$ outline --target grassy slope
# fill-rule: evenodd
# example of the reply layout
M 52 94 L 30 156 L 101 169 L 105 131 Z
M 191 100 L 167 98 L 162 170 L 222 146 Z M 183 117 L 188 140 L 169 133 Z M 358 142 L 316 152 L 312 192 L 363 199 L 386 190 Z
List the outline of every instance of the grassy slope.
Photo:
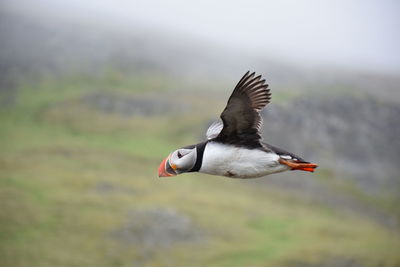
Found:
M 181 97 L 193 102 L 194 106 L 190 116 L 177 115 L 149 118 L 132 117 L 126 118 L 98 113 L 79 104 L 78 97 L 94 90 L 116 90 L 126 94 L 137 95 L 149 90 L 157 92 L 164 90 L 162 80 L 134 79 L 123 83 L 117 76 L 105 79 L 84 79 L 50 80 L 20 88 L 16 106 L 0 112 L 0 266 L 129 266 L 140 261 L 146 266 L 166 265 L 171 266 L 283 266 L 298 262 L 314 263 L 334 259 L 352 259 L 366 266 L 399 266 L 400 234 L 391 232 L 363 219 L 342 214 L 298 200 L 284 194 L 263 188 L 258 188 L 240 181 L 197 174 L 184 175 L 171 179 L 157 179 L 156 174 L 159 161 L 173 149 L 182 145 L 196 142 L 197 125 L 209 118 L 218 108 L 213 102 L 205 114 L 199 103 L 207 102 L 207 94 L 194 97 L 177 92 Z M 195 225 L 206 234 L 202 242 L 177 245 L 170 249 L 158 251 L 145 260 L 136 247 L 124 245 L 109 237 L 109 233 L 123 224 L 129 212 L 137 208 L 170 207 L 190 217 Z M 112 185 L 112 190 L 104 192 L 97 189 L 100 183 Z

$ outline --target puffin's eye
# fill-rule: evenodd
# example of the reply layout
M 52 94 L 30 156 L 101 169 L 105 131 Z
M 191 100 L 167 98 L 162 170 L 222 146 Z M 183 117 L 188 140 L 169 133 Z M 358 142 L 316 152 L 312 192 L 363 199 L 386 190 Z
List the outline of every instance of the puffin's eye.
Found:
M 177 153 L 178 158 L 182 158 L 183 156 L 180 152 L 179 150 Z

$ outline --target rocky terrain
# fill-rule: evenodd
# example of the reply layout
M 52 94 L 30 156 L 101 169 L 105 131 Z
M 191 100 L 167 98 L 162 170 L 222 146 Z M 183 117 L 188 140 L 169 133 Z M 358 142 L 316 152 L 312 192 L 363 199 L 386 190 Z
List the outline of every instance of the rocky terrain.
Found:
M 299 99 L 284 105 L 270 105 L 264 112 L 264 137 L 273 143 L 290 151 L 300 151 L 305 158 L 319 163 L 321 168 L 328 168 L 341 177 L 352 180 L 366 192 L 384 194 L 394 194 L 399 196 L 400 190 L 399 167 L 400 157 L 398 153 L 400 149 L 400 105 L 389 103 L 385 103 L 369 97 L 356 97 L 349 95 L 336 96 L 312 97 Z

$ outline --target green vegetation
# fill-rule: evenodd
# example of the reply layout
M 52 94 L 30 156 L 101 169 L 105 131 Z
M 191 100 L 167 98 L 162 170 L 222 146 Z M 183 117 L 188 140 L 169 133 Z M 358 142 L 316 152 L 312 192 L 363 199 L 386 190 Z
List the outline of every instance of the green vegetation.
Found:
M 90 78 L 86 77 L 55 80 L 50 79 L 19 87 L 16 104 L 0 111 L 0 266 L 170 266 L 287 266 L 350 261 L 365 266 L 398 266 L 400 262 L 400 234 L 363 218 L 315 205 L 290 196 L 286 193 L 256 186 L 246 181 L 196 174 L 187 174 L 172 178 L 159 179 L 156 174 L 159 163 L 169 152 L 177 147 L 196 142 L 201 138 L 198 134 L 202 125 L 220 111 L 224 103 L 224 94 L 211 100 L 207 93 L 172 91 L 173 87 L 165 88 L 165 79 L 132 78 L 128 80 L 111 73 L 104 78 Z M 201 238 L 197 240 L 171 243 L 171 247 L 143 250 L 139 244 L 122 242 L 112 234 L 124 224 L 132 211 L 151 208 L 172 209 L 190 219 L 192 227 L 201 233 Z M 189 114 L 170 113 L 157 116 L 124 116 L 114 113 L 105 113 L 85 105 L 81 98 L 95 91 L 110 92 L 141 99 L 143 94 L 154 93 L 161 98 L 171 98 L 170 94 L 179 94 L 179 99 L 192 104 Z M 206 112 L 202 104 L 207 103 Z

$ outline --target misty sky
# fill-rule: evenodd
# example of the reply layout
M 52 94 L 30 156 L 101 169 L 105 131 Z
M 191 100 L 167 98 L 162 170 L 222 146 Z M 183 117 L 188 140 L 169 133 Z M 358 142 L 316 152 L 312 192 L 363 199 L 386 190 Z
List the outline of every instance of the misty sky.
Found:
M 170 32 L 172 36 L 188 36 L 208 43 L 232 48 L 246 52 L 251 51 L 255 53 L 291 62 L 312 65 L 331 65 L 399 73 L 400 67 L 400 1 L 336 0 L 327 1 L 295 0 L 266 1 L 256 0 L 247 1 L 243 0 L 235 1 L 222 0 L 218 1 L 152 0 L 142 1 L 120 0 L 61 0 L 57 1 L 35 0 L 26 1 L 18 0 L 21 6 L 32 2 L 40 12 L 47 12 L 57 16 L 60 10 L 62 15 L 104 23 L 115 23 L 125 27 L 129 24 Z
M 174 29 L 203 37 L 212 41 L 274 55 L 292 61 L 326 64 L 332 63 L 354 67 L 364 67 L 371 69 L 400 70 L 400 1 L 326 1 L 290 0 L 278 1 L 243 1 L 192 1 L 176 0 L 172 1 L 152 0 L 150 1 L 138 1 L 134 10 L 135 17 L 146 23 L 150 23 L 158 27 Z M 130 2 L 126 0 L 124 4 Z

